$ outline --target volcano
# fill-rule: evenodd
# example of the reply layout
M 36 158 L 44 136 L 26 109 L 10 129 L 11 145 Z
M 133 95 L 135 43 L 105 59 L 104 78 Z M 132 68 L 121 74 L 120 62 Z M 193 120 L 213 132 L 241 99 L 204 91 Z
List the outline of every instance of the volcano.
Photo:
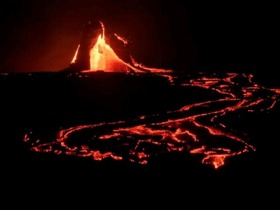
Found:
M 147 67 L 142 64 L 138 63 L 132 56 L 128 54 L 128 48 L 127 50 L 128 41 L 124 38 L 114 33 L 113 39 L 109 40 L 112 42 L 121 41 L 122 46 L 117 49 L 121 52 L 121 56 L 117 55 L 117 54 L 108 43 L 108 39 L 105 35 L 105 25 L 101 22 L 88 22 L 83 30 L 81 35 L 81 39 L 74 56 L 69 67 L 63 70 L 67 72 L 94 72 L 98 71 L 113 72 L 122 72 L 127 73 L 131 72 L 138 73 L 145 73 L 149 72 L 154 73 L 170 73 L 171 70 L 155 68 L 151 68 Z
M 0 80 L 1 90 L 10 90 L 1 94 L 4 104 L 2 108 L 4 123 L 12 119 L 12 124 L 8 125 L 6 139 L 9 154 L 13 156 L 16 166 L 31 170 L 38 167 L 43 171 L 68 171 L 85 170 L 92 175 L 139 175 L 148 174 L 159 175 L 169 173 L 186 176 L 217 174 L 233 174 L 252 175 L 259 170 L 258 156 L 264 154 L 262 135 L 269 142 L 275 134 L 273 120 L 279 117 L 280 86 L 266 87 L 262 79 L 250 74 L 232 72 L 228 73 L 212 73 L 200 72 L 189 74 L 171 70 L 146 67 L 127 54 L 119 56 L 107 42 L 104 25 L 100 22 L 96 24 L 89 23 L 81 37 L 81 41 L 69 67 L 58 72 L 6 74 L 1 74 Z M 115 39 L 119 41 L 125 46 L 127 42 L 120 35 L 114 35 Z

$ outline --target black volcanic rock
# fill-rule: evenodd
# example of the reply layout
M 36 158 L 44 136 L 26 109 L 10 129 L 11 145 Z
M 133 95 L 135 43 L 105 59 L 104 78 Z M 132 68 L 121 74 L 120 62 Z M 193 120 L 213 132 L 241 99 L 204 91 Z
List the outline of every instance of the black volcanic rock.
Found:
M 74 123 L 80 120 L 90 122 L 95 122 L 101 120 L 115 120 L 121 118 L 132 118 L 139 115 L 164 112 L 168 110 L 178 109 L 187 104 L 200 101 L 212 97 L 219 97 L 214 92 L 210 92 L 202 88 L 194 87 L 182 87 L 170 84 L 166 78 L 151 74 L 143 74 L 133 75 L 122 73 L 113 73 L 99 72 L 84 74 L 75 74 L 59 72 L 59 73 L 12 74 L 0 77 L 1 90 L 9 90 L 1 96 L 4 102 L 4 106 L 7 111 L 5 114 L 14 116 L 16 120 L 26 125 L 42 123 L 52 121 L 53 124 Z
M 91 73 L 80 73 L 58 72 L 1 74 L 0 79 L 1 115 L 3 139 L 2 150 L 7 159 L 6 164 L 17 172 L 28 171 L 28 175 L 35 174 L 39 176 L 47 174 L 54 177 L 56 173 L 66 175 L 77 171 L 88 176 L 88 181 L 92 176 L 105 175 L 167 175 L 172 172 L 175 177 L 188 177 L 213 175 L 218 177 L 228 175 L 250 177 L 261 170 L 258 163 L 260 154 L 266 163 L 268 159 L 272 162 L 267 154 L 271 151 L 274 136 L 277 136 L 277 124 L 273 124 L 273 120 L 278 119 L 279 113 L 279 104 L 269 115 L 265 113 L 241 111 L 236 114 L 229 112 L 226 124 L 230 125 L 230 129 L 240 129 L 249 133 L 254 137 L 253 144 L 259 146 L 257 153 L 245 155 L 229 161 L 229 167 L 226 166 L 216 172 L 208 165 L 201 165 L 200 160 L 186 152 L 180 153 L 174 152 L 155 156 L 147 166 L 137 165 L 131 163 L 106 160 L 99 162 L 88 158 L 82 159 L 78 157 L 48 153 L 38 153 L 30 151 L 28 145 L 23 142 L 23 138 L 27 131 L 34 129 L 45 138 L 55 135 L 54 131 L 73 126 L 105 122 L 113 122 L 125 120 L 129 122 L 142 115 L 149 116 L 179 109 L 187 105 L 226 97 L 222 93 L 218 93 L 209 88 L 188 85 L 182 86 L 182 81 L 186 83 L 197 78 L 202 78 L 197 82 L 204 82 L 206 77 L 210 79 L 206 81 L 210 83 L 214 81 L 212 77 L 203 74 L 181 75 L 171 84 L 167 77 L 145 73 L 141 74 L 109 73 L 100 71 Z M 234 81 L 241 87 L 248 85 L 242 76 L 237 76 Z M 214 78 L 223 78 L 223 74 L 214 74 Z M 260 95 L 255 98 L 265 97 L 270 95 L 263 92 L 264 96 Z M 218 137 L 214 135 L 211 140 L 215 143 Z M 200 109 L 210 108 L 203 105 Z M 266 91 L 261 87 L 259 92 Z M 268 169 L 273 172 L 273 167 Z

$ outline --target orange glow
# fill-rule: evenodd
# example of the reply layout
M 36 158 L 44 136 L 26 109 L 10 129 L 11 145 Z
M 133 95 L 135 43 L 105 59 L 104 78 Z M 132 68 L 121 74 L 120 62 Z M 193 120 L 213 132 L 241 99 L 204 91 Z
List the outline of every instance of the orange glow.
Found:
M 141 164 L 148 164 L 149 158 L 167 152 L 188 152 L 194 155 L 198 154 L 203 156 L 201 163 L 210 165 L 217 169 L 224 165 L 227 159 L 245 153 L 257 151 L 255 147 L 247 142 L 245 136 L 240 133 L 232 131 L 226 123 L 219 121 L 231 113 L 241 110 L 254 111 L 254 110 L 265 111 L 273 108 L 280 100 L 279 89 L 267 89 L 268 95 L 262 98 L 258 97 L 258 92 L 262 93 L 263 87 L 253 83 L 251 75 L 242 75 L 242 79 L 247 80 L 248 84 L 245 86 L 240 86 L 233 83 L 234 79 L 240 77 L 240 75 L 231 73 L 219 78 L 214 76 L 205 77 L 205 76 L 184 82 L 180 85 L 183 87 L 187 86 L 200 87 L 220 94 L 220 98 L 186 105 L 176 110 L 165 112 L 166 120 L 158 121 L 158 115 L 142 115 L 136 118 L 133 126 L 128 126 L 125 121 L 119 121 L 86 125 L 79 125 L 59 130 L 55 139 L 45 143 L 31 132 L 27 133 L 23 139 L 26 143 L 30 144 L 33 151 L 42 152 L 53 152 L 57 154 L 61 154 L 72 155 L 80 157 L 91 157 L 95 160 L 100 161 L 104 159 L 109 158 L 116 160 L 123 160 L 127 158 L 129 161 Z M 91 130 L 93 133 L 92 141 L 107 143 L 112 143 L 119 148 L 128 148 L 124 152 L 106 147 L 102 149 L 92 148 L 88 145 L 72 145 L 68 141 L 73 138 L 74 134 Z M 105 131 L 98 134 L 94 133 L 94 129 L 99 129 Z M 157 148 L 154 152 L 150 152 L 148 147 Z
M 85 73 L 99 71 L 101 70 L 107 72 L 128 72 L 132 71 L 140 73 L 145 73 L 149 72 L 156 73 L 168 73 L 172 72 L 171 70 L 154 68 L 150 68 L 138 63 L 131 56 L 131 63 L 126 62 L 119 58 L 119 57 L 114 51 L 111 47 L 106 41 L 104 24 L 101 21 L 100 23 L 102 31 L 97 37 L 96 41 L 91 48 L 89 53 L 90 59 L 90 69 L 82 69 Z M 129 42 L 124 38 L 116 34 L 113 35 L 126 46 Z M 80 45 L 79 45 L 73 58 L 71 64 L 75 64 L 77 60 L 77 56 L 79 52 Z
M 128 43 L 128 42 L 125 38 L 120 36 L 115 33 L 116 34 L 114 34 L 117 39 L 123 42 L 124 45 L 127 45 Z
M 58 131 L 56 137 L 45 142 L 32 132 L 27 133 L 24 137 L 23 141 L 30 145 L 32 150 L 38 152 L 52 152 L 58 154 L 71 155 L 81 157 L 89 157 L 98 161 L 108 158 L 116 160 L 128 160 L 135 163 L 144 164 L 148 164 L 149 158 L 168 152 L 185 152 L 195 155 L 201 156 L 201 163 L 211 165 L 215 170 L 224 165 L 227 159 L 244 153 L 257 151 L 255 146 L 248 143 L 246 134 L 231 129 L 227 123 L 231 119 L 223 120 L 233 113 L 261 111 L 266 111 L 273 108 L 280 100 L 280 89 L 273 89 L 265 88 L 253 82 L 253 75 L 249 74 L 226 73 L 218 76 L 214 74 L 211 75 L 203 74 L 191 79 L 183 79 L 177 84 L 180 88 L 191 87 L 201 88 L 211 94 L 214 92 L 218 97 L 214 99 L 203 100 L 198 102 L 184 104 L 180 107 L 174 110 L 166 110 L 162 118 L 159 114 L 149 115 L 141 115 L 132 120 L 134 124 L 130 124 L 125 121 L 102 122 L 94 124 L 78 125 L 62 129 Z M 101 23 L 102 32 L 96 37 L 96 41 L 92 46 L 89 53 L 90 57 L 90 69 L 83 70 L 83 72 L 94 72 L 100 70 L 108 72 L 124 72 L 128 73 L 132 71 L 142 73 L 151 73 L 156 74 L 160 77 L 167 77 L 171 87 L 174 86 L 177 76 L 170 70 L 154 68 L 150 68 L 138 62 L 130 55 L 131 63 L 123 62 L 106 41 L 104 25 Z M 79 138 L 74 134 L 78 134 L 85 132 L 92 132 L 92 136 L 86 141 L 89 145 L 79 143 Z M 115 34 L 116 38 L 125 45 L 129 42 L 124 38 Z M 80 47 L 79 45 L 71 64 L 76 62 Z M 106 146 L 99 149 L 99 144 L 111 143 L 113 147 Z M 242 84 L 236 83 L 235 80 L 243 80 Z M 267 95 L 263 96 L 263 89 L 267 90 Z M 182 94 L 182 98 L 189 96 Z M 73 144 L 73 138 L 77 141 Z M 99 129 L 100 132 L 94 132 Z M 97 145 L 91 146 L 97 142 Z
M 121 72 L 126 72 L 130 69 L 128 69 L 129 66 L 118 57 L 113 50 L 105 41 L 105 38 L 101 33 L 98 37 L 97 41 L 90 51 L 90 71 L 103 70 L 105 70 L 111 72 L 116 72 L 114 71 Z
M 205 157 L 202 161 L 202 163 L 207 164 L 212 164 L 214 167 L 216 169 L 223 165 L 224 165 L 224 161 L 227 156 L 225 155 L 209 155 L 209 157 L 208 155 L 206 159 Z

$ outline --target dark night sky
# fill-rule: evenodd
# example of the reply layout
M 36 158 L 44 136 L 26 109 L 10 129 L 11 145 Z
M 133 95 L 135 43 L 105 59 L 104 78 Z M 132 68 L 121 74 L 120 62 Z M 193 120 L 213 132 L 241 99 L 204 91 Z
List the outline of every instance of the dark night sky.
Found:
M 253 72 L 262 71 L 263 67 L 271 68 L 273 58 L 268 56 L 269 46 L 273 45 L 272 30 L 276 17 L 272 11 L 275 6 L 261 3 L 248 3 L 232 1 L 225 1 L 228 3 L 214 3 L 210 1 L 206 3 L 201 1 L 127 0 L 42 0 L 21 0 L 16 1 L 8 1 L 0 7 L 0 22 L 1 26 L 0 37 L 0 72 L 23 72 L 46 71 L 56 71 L 66 68 L 69 64 L 79 41 L 79 31 L 88 20 L 102 20 L 105 24 L 107 31 L 115 32 L 128 38 L 132 41 L 132 54 L 146 65 L 160 67 L 168 67 L 185 70 L 212 71 L 238 71 Z

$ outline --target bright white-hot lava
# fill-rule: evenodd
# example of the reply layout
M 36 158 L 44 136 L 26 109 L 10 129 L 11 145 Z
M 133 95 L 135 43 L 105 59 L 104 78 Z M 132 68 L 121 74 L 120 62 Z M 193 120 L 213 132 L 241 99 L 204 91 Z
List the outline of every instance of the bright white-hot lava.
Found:
M 160 73 L 166 73 L 171 72 L 171 70 L 156 68 L 152 68 L 144 66 L 135 61 L 131 56 L 130 62 L 126 62 L 121 59 L 106 41 L 105 30 L 104 24 L 101 21 L 100 23 L 102 31 L 97 35 L 97 39 L 92 39 L 97 41 L 93 44 L 89 52 L 90 62 L 90 69 L 83 70 L 86 72 L 93 72 L 101 70 L 107 72 L 128 72 L 132 71 L 141 73 L 145 72 Z M 125 45 L 129 42 L 124 38 L 114 33 L 114 37 Z M 71 62 L 73 65 L 76 61 L 79 50 L 79 45 Z

